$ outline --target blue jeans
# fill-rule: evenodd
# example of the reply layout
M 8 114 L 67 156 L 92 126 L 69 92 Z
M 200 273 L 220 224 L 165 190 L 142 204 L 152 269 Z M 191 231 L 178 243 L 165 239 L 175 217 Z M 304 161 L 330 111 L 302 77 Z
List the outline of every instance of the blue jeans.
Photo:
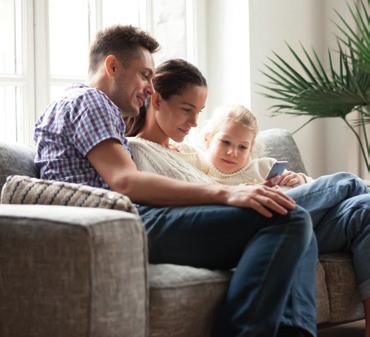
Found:
M 349 173 L 337 173 L 337 174 L 321 177 L 313 182 L 308 184 L 302 185 L 287 192 L 287 194 L 294 198 L 298 205 L 304 208 L 310 213 L 320 253 L 346 252 L 352 255 L 353 263 L 359 290 L 362 300 L 370 298 L 370 268 L 369 264 L 370 258 L 370 196 L 366 185 L 357 177 Z
M 310 216 L 304 209 L 298 206 L 285 216 L 275 215 L 271 218 L 265 218 L 253 210 L 219 205 L 164 208 L 140 206 L 139 211 L 147 231 L 149 248 L 149 259 L 151 263 L 169 263 L 214 269 L 235 269 L 214 327 L 213 337 L 275 337 L 280 326 L 290 326 L 299 327 L 307 331 L 312 335 L 316 336 L 316 291 L 315 287 L 316 279 L 317 247 L 313 234 Z

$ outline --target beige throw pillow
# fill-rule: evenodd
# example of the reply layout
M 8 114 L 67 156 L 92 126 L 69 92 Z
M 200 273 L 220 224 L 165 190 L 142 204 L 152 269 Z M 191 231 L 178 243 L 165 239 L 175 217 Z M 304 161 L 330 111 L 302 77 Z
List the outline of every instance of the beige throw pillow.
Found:
M 84 185 L 64 182 L 45 180 L 23 176 L 14 175 L 8 177 L 1 192 L 1 203 L 6 204 L 38 204 L 57 205 L 102 208 L 120 210 L 136 214 L 138 214 L 137 210 L 128 197 L 119 193 L 99 188 L 96 188 Z

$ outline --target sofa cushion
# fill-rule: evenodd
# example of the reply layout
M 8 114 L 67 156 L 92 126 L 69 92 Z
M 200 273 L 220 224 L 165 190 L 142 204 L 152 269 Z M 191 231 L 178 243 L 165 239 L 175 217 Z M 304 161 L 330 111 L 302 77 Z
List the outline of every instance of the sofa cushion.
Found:
M 156 265 L 149 265 L 150 305 L 150 337 L 161 337 L 168 336 L 168 332 L 171 331 L 171 337 L 209 337 L 217 308 L 221 303 L 226 292 L 231 272 L 223 271 L 213 271 L 206 269 L 168 264 L 160 264 Z M 317 269 L 317 322 L 320 323 L 329 321 L 329 304 L 324 271 L 322 265 L 318 262 Z
M 38 173 L 36 168 L 34 164 L 34 160 L 35 152 L 33 148 L 24 145 L 18 144 L 0 143 L 0 191 L 6 180 L 7 176 L 12 175 L 24 175 L 34 177 L 38 177 Z
M 329 299 L 324 269 L 321 263 L 317 263 L 317 274 L 316 278 L 317 294 L 317 322 L 318 324 L 326 322 L 328 322 L 330 318 L 330 308 Z
M 167 264 L 149 265 L 150 305 L 150 337 L 158 337 L 169 336 L 167 332 L 171 332 L 171 337 L 205 337 L 209 336 L 216 309 L 222 301 L 226 291 L 231 273 L 224 271 L 213 271 L 206 269 Z
M 138 214 L 137 210 L 128 197 L 119 193 L 99 188 L 94 188 L 89 186 L 78 184 L 37 179 L 25 176 L 9 176 L 1 192 L 1 203 L 6 204 L 34 204 L 57 205 L 69 206 L 88 207 L 105 208 L 126 211 L 131 213 Z
M 256 141 L 256 146 L 260 148 L 258 156 L 263 157 L 270 157 L 275 158 L 278 160 L 287 160 L 289 164 L 289 170 L 297 172 L 307 173 L 297 146 L 291 134 L 287 130 L 275 128 L 262 131 L 258 134 Z
M 321 255 L 320 260 L 324 268 L 330 304 L 330 323 L 337 323 L 361 319 L 364 317 L 363 308 L 359 294 L 357 290 L 357 286 L 352 261 L 350 256 L 345 254 L 329 254 L 325 255 Z

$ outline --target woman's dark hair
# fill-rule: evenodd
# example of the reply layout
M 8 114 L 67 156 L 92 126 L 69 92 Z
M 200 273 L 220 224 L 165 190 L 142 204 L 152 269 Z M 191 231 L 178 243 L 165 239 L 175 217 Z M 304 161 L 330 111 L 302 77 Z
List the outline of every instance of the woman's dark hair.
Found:
M 172 95 L 180 95 L 189 86 L 199 86 L 206 87 L 207 83 L 205 78 L 199 70 L 195 66 L 184 60 L 180 59 L 173 59 L 163 63 L 156 68 L 153 80 L 153 84 L 155 91 L 159 93 L 164 100 L 168 100 Z M 135 117 L 129 117 L 125 118 L 126 128 L 126 136 L 136 136 L 144 126 L 147 107 L 145 106 L 140 109 L 139 115 Z

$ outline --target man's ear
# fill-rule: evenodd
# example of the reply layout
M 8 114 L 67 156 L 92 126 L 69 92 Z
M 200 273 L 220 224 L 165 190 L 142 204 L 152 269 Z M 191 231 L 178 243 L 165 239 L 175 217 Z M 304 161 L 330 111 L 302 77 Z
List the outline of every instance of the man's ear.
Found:
M 159 93 L 155 91 L 152 95 L 151 97 L 151 101 L 154 109 L 157 110 L 159 110 L 162 99 Z
M 113 55 L 109 55 L 105 58 L 104 65 L 105 71 L 108 75 L 110 77 L 114 77 L 116 73 L 119 66 L 117 58 Z

